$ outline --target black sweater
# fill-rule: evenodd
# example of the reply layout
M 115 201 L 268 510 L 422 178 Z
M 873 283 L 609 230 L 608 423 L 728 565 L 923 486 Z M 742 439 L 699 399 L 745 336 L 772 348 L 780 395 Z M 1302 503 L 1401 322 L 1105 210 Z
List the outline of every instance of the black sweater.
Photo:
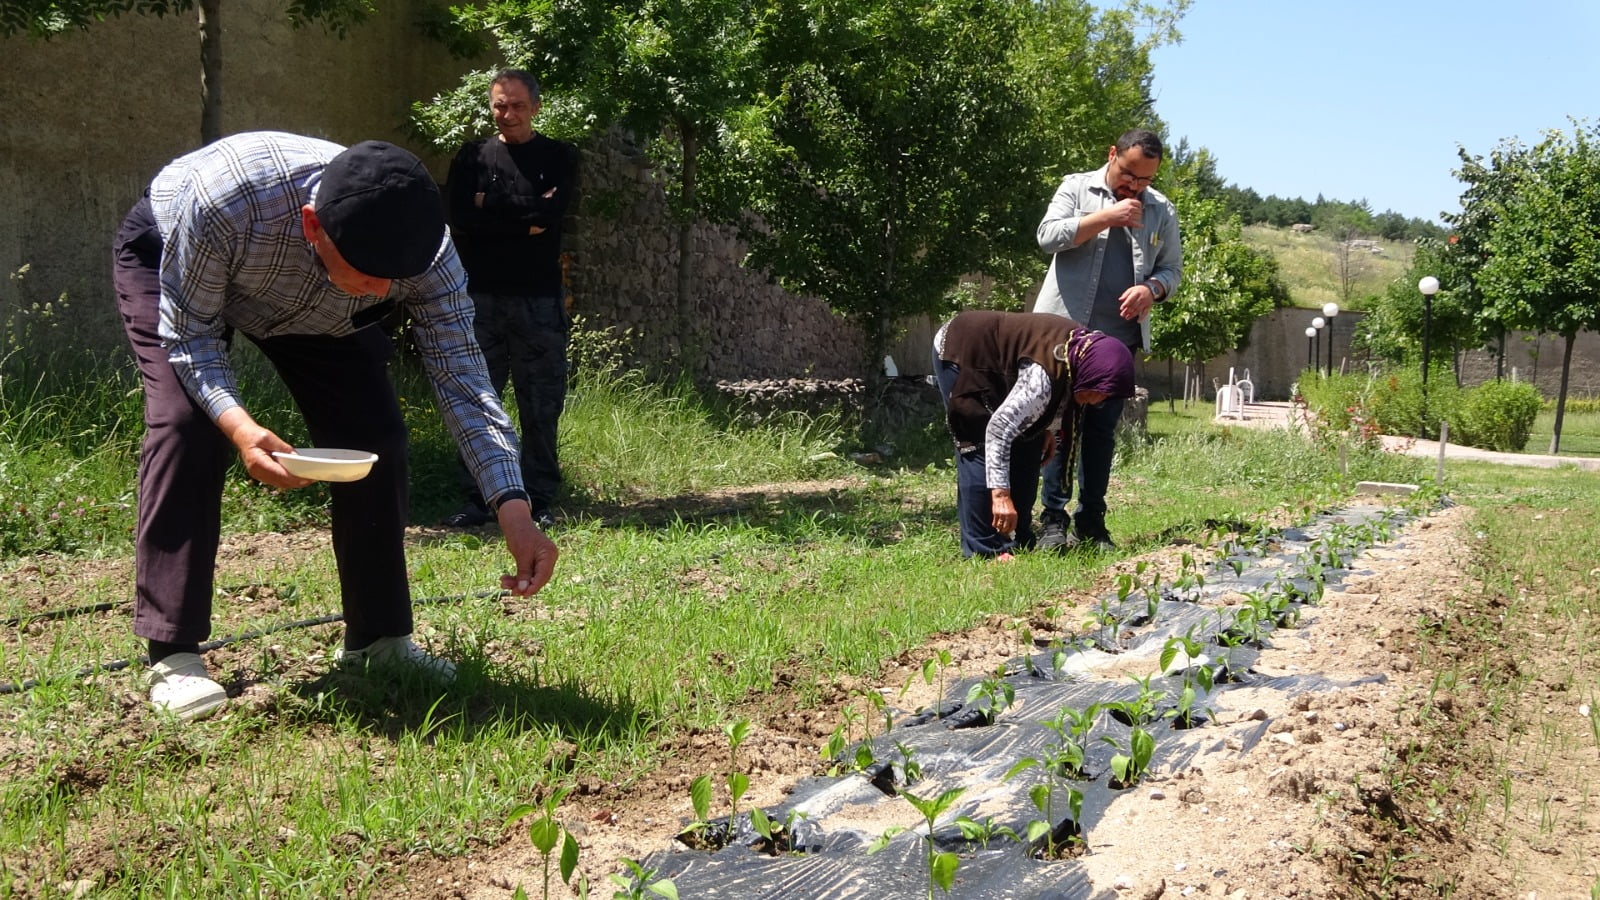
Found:
M 530 141 L 512 146 L 493 136 L 466 144 L 451 163 L 448 186 L 452 235 L 469 278 L 469 290 L 531 296 L 559 296 L 562 286 L 560 255 L 562 222 L 575 187 L 578 155 L 574 145 L 537 134 Z M 482 208 L 474 202 L 477 193 L 485 194 Z M 528 234 L 531 225 L 545 229 L 540 234 Z

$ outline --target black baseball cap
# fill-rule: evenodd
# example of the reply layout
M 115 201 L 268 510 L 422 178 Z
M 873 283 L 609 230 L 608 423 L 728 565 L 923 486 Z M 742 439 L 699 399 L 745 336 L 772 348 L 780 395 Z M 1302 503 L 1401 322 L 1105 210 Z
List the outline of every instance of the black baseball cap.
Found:
M 445 220 L 438 187 L 418 157 L 399 147 L 383 141 L 363 141 L 341 152 L 326 165 L 313 207 L 319 222 L 345 260 L 360 273 L 377 278 L 408 278 L 422 274 L 435 259 L 445 233 Z

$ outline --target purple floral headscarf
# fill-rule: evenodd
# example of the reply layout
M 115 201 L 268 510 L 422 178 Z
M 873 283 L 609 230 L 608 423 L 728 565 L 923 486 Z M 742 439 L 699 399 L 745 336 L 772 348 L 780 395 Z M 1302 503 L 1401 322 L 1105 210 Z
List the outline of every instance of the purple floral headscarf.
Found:
M 1099 332 L 1077 329 L 1072 332 L 1065 346 L 1064 354 L 1068 369 L 1069 391 L 1073 392 L 1087 390 L 1103 392 L 1112 398 L 1128 398 L 1134 396 L 1134 373 L 1132 353 L 1122 341 Z

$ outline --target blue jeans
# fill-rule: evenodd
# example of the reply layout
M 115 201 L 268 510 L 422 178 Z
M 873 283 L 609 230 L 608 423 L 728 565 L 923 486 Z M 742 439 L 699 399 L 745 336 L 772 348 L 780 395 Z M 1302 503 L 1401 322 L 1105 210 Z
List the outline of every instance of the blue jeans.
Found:
M 1016 530 L 1012 535 L 999 533 L 993 528 L 991 495 L 986 479 L 986 460 L 983 446 L 970 453 L 956 452 L 957 493 L 957 509 L 963 557 L 981 556 L 988 557 L 1032 547 L 1036 541 L 1032 525 L 1032 509 L 1036 497 L 1044 435 L 1035 438 L 1018 440 L 1013 444 L 1009 470 L 1012 499 L 1018 515 Z M 947 408 L 959 365 L 938 359 L 935 353 L 934 366 L 940 391 Z
M 1105 499 L 1116 448 L 1116 431 L 1125 403 L 1125 399 L 1111 398 L 1096 407 L 1089 407 L 1084 411 L 1078 459 L 1078 504 L 1074 514 L 1079 532 L 1103 529 L 1107 508 Z M 1064 513 L 1071 496 L 1070 484 L 1063 476 L 1065 448 L 1058 447 L 1057 452 L 1043 470 L 1043 506 L 1046 513 Z
M 558 456 L 558 421 L 562 413 L 567 388 L 570 321 L 560 296 L 526 296 L 473 292 L 475 335 L 486 360 L 491 383 L 503 399 L 508 380 L 514 389 L 521 434 L 520 469 L 531 507 L 536 512 L 548 507 L 557 495 L 562 482 Z M 462 466 L 461 475 L 471 501 L 480 507 L 484 506 L 476 485 Z

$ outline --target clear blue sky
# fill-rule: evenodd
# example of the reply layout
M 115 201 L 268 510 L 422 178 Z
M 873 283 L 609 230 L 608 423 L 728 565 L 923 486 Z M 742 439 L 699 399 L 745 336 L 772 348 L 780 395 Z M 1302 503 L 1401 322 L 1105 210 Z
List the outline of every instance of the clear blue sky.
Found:
M 1463 184 L 1454 177 L 1458 145 L 1484 156 L 1504 137 L 1534 143 L 1547 129 L 1572 130 L 1568 117 L 1600 118 L 1600 0 L 1549 0 L 1531 5 L 1469 0 L 1196 0 L 1180 24 L 1183 42 L 1153 53 L 1156 112 L 1168 125 L 1171 140 L 1187 137 L 1191 146 L 1209 148 L 1225 181 L 1283 197 L 1367 199 L 1376 213 L 1391 208 L 1405 215 L 1435 221 L 1441 211 L 1457 211 Z

